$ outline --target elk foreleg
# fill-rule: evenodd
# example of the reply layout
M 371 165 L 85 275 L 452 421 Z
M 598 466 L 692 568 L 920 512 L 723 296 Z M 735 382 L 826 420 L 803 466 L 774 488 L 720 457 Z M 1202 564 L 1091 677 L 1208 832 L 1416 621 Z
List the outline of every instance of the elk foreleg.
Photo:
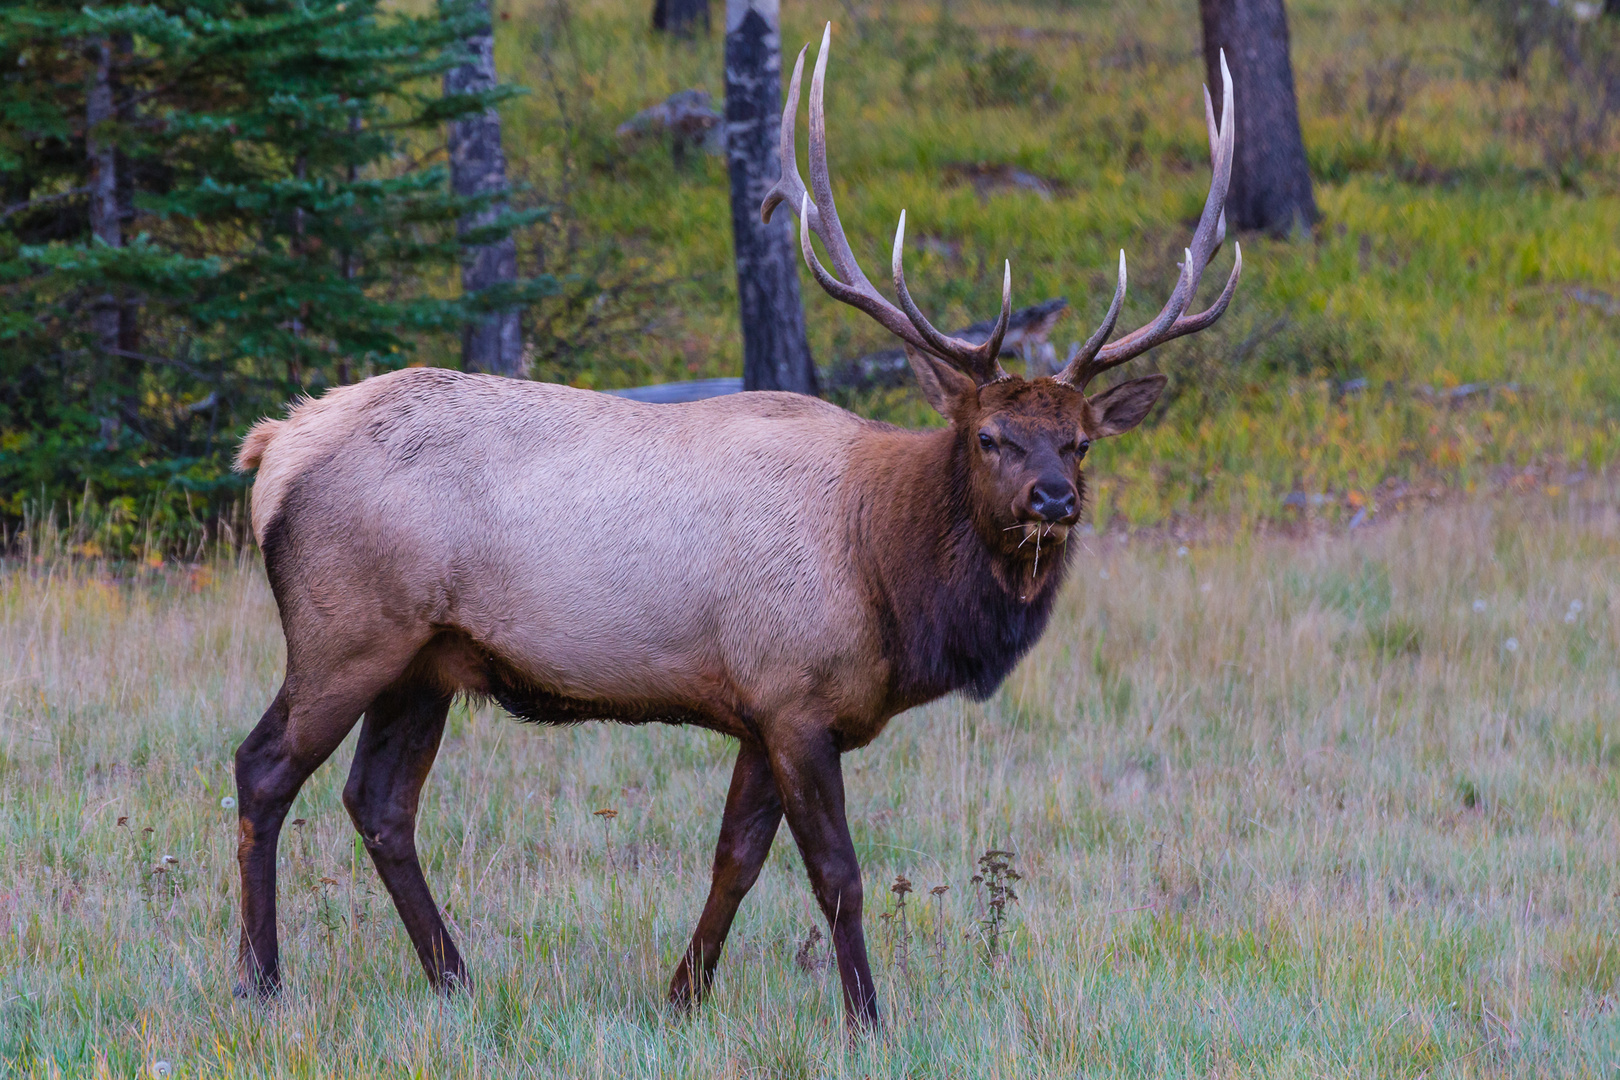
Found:
M 755 882 L 778 829 L 783 812 L 768 758 L 761 744 L 744 741 L 740 747 L 729 788 L 715 854 L 711 890 L 688 949 L 676 969 L 669 991 L 670 1002 L 683 1008 L 701 999 L 711 987 L 718 959 L 740 903 Z
M 769 754 L 784 812 L 807 869 L 814 894 L 830 926 L 843 993 L 846 1021 L 852 1028 L 877 1028 L 880 1022 L 862 926 L 863 889 L 860 872 L 847 822 L 840 756 L 829 732 L 820 729 L 802 737 L 794 736 L 772 744 Z
M 443 921 L 423 875 L 415 845 L 415 826 L 421 790 L 434 762 L 452 697 L 432 689 L 407 686 L 390 688 L 378 697 L 367 711 L 342 799 L 406 928 L 431 985 L 442 991 L 466 985 L 466 968 Z

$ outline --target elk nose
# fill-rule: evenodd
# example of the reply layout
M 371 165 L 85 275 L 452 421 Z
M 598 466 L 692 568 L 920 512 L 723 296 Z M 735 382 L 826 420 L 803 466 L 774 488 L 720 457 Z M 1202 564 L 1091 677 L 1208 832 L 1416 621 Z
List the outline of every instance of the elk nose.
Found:
M 1054 522 L 1069 518 L 1075 513 L 1077 496 L 1073 486 L 1066 482 L 1038 481 L 1033 487 L 1030 497 L 1030 510 L 1044 521 Z

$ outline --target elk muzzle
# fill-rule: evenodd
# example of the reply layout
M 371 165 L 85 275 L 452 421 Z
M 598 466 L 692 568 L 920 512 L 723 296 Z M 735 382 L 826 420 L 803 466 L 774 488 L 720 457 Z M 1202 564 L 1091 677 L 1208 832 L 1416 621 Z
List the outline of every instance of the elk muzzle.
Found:
M 1045 523 L 1066 523 L 1075 516 L 1078 508 L 1078 496 L 1074 486 L 1067 478 L 1060 477 L 1050 478 L 1043 477 L 1033 482 L 1024 501 L 1027 513 Z

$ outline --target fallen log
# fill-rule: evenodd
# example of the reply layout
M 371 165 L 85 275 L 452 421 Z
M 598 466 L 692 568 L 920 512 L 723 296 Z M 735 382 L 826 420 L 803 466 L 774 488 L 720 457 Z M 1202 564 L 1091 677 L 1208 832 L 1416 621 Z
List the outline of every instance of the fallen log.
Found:
M 1056 298 L 1012 312 L 1003 344 L 1003 354 L 1022 354 L 1032 376 L 1053 374 L 1058 367 L 1055 350 L 1046 338 L 1068 307 L 1066 298 Z M 887 349 L 836 363 L 821 373 L 823 387 L 832 392 L 859 392 L 902 385 L 909 376 L 909 367 L 903 349 Z M 657 403 L 681 403 L 742 391 L 742 378 L 713 378 L 657 384 L 611 391 L 615 395 L 641 401 Z M 987 339 L 994 325 L 988 319 L 955 331 L 955 336 L 976 344 Z

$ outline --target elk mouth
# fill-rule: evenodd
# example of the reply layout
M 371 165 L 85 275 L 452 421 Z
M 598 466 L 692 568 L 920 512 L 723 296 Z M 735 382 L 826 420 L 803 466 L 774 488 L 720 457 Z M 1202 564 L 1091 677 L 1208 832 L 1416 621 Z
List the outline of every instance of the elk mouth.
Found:
M 1003 531 L 1016 535 L 1018 542 L 1013 551 L 1015 557 L 1030 559 L 1033 563 L 1032 573 L 1038 574 L 1043 551 L 1055 555 L 1055 550 L 1065 544 L 1073 524 L 1063 522 L 1050 522 L 1038 519 L 1024 519 Z

